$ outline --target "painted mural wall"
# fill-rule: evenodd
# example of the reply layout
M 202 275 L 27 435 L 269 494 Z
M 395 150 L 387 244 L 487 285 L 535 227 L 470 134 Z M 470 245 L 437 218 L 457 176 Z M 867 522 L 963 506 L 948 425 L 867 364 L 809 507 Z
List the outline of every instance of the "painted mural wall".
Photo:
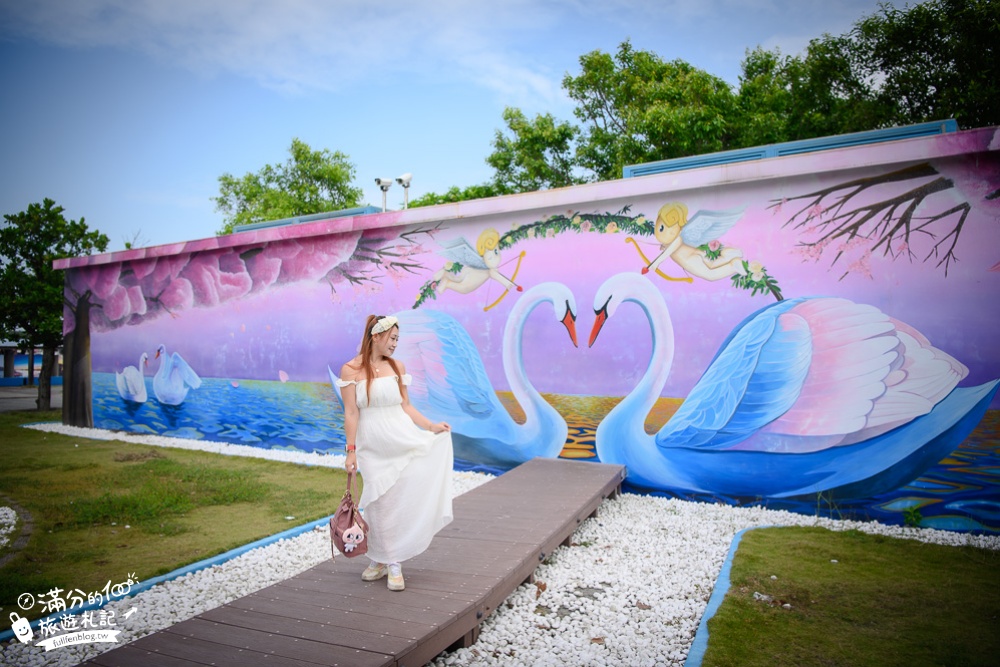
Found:
M 344 438 L 334 373 L 357 351 L 367 314 L 398 314 L 401 328 L 397 354 L 414 378 L 410 399 L 431 419 L 451 422 L 459 465 L 501 471 L 538 455 L 626 464 L 631 490 L 900 522 L 918 516 L 924 525 L 961 530 L 1000 531 L 1000 453 L 997 448 L 1000 304 L 1000 131 L 988 129 L 455 204 L 289 226 L 61 262 L 66 271 L 67 421 L 90 420 L 95 427 L 266 447 L 342 453 Z

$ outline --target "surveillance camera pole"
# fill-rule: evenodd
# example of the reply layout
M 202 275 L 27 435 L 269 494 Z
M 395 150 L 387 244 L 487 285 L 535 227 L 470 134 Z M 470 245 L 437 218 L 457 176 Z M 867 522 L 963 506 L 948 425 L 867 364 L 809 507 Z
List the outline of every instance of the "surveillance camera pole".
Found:
M 375 182 L 380 188 L 382 192 L 382 212 L 386 212 L 387 202 L 387 190 L 391 187 L 392 183 L 392 179 L 375 178 Z
M 404 189 L 404 209 L 408 208 L 408 191 L 413 174 L 407 173 L 401 176 L 396 178 L 396 182 L 400 184 Z

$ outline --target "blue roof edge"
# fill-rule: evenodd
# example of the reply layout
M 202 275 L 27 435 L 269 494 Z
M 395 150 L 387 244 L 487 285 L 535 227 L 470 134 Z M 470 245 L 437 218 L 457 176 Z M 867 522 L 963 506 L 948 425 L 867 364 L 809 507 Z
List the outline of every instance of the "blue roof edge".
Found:
M 351 217 L 381 212 L 381 209 L 371 205 L 357 207 L 330 212 L 325 212 L 275 220 L 247 224 L 234 227 L 234 232 L 243 232 L 295 224 L 304 223 L 343 217 Z
M 699 168 L 746 161 L 821 151 L 854 146 L 958 132 L 958 125 L 954 118 L 904 126 L 780 143 L 757 147 L 747 148 L 625 166 L 623 170 L 623 179 L 668 172 Z

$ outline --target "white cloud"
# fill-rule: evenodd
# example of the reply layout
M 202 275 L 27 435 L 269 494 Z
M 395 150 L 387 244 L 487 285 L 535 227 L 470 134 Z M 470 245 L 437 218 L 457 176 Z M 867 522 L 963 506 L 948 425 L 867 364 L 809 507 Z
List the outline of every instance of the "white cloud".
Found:
M 428 80 L 470 82 L 498 92 L 503 97 L 531 96 L 554 100 L 559 94 L 560 81 L 508 46 L 522 35 L 543 29 L 555 19 L 554 11 L 525 0 L 511 0 L 483 3 L 476 0 L 446 0 L 392 4 L 355 0 L 253 0 L 235 3 L 228 0 L 31 0 L 0 0 L 0 34 L 9 39 L 29 38 L 60 46 L 80 48 L 107 47 L 143 53 L 163 62 L 209 75 L 228 71 L 257 81 L 266 86 L 291 92 L 314 89 L 335 90 L 369 80 L 374 88 L 379 82 L 397 75 L 418 76 Z

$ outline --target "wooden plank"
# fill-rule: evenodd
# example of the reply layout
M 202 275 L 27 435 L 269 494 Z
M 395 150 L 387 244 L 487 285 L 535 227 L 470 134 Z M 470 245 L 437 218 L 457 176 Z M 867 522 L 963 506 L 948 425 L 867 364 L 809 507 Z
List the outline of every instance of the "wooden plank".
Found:
M 406 592 L 388 592 L 384 580 L 364 582 L 359 578 L 369 559 L 333 558 L 288 579 L 102 655 L 85 664 L 105 667 L 205 665 L 245 667 L 261 664 L 271 667 L 330 665 L 420 667 L 451 646 L 468 645 L 477 638 L 481 621 L 500 606 L 519 585 L 532 580 L 537 565 L 561 544 L 568 542 L 576 528 L 607 498 L 619 493 L 625 470 L 621 467 L 575 461 L 535 459 L 458 497 L 454 502 L 455 520 L 436 536 L 426 552 L 404 564 Z
M 418 638 L 402 638 L 378 632 L 371 624 L 365 629 L 346 628 L 336 625 L 303 620 L 292 616 L 269 614 L 224 605 L 199 615 L 199 618 L 227 625 L 249 629 L 270 632 L 284 636 L 329 643 L 331 637 L 336 636 L 336 645 L 367 651 L 372 651 L 389 654 L 394 656 L 412 649 Z
M 257 630 L 212 622 L 199 616 L 172 626 L 163 632 L 176 635 L 188 640 L 195 639 L 220 645 L 266 655 L 270 657 L 281 657 L 305 663 L 324 665 L 334 664 L 361 667 L 392 665 L 395 660 L 393 656 L 375 651 L 365 651 L 340 646 L 334 643 L 313 641 L 284 636 L 274 632 Z
M 85 664 L 90 665 L 99 665 L 103 667 L 182 667 L 194 664 L 189 660 L 160 653 L 156 653 L 134 647 L 131 643 L 96 656 Z
M 304 620 L 316 622 L 349 630 L 371 631 L 376 628 L 385 635 L 406 639 L 415 640 L 438 631 L 438 627 L 418 622 L 394 619 L 388 619 L 390 623 L 378 624 L 381 617 L 366 613 L 333 609 L 302 604 L 290 607 L 286 602 L 251 595 L 228 603 L 230 607 L 263 613 L 295 615 Z

